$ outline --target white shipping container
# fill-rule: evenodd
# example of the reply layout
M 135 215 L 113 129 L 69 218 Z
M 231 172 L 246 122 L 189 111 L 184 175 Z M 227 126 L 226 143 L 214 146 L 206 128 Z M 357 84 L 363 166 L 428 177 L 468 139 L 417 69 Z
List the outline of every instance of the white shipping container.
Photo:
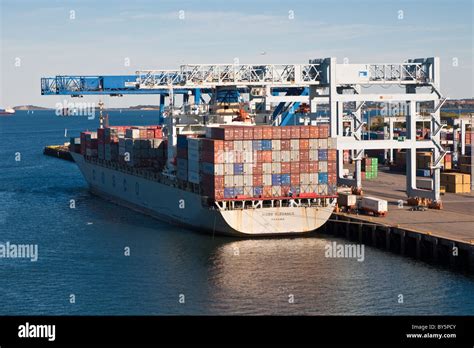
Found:
M 309 176 L 309 180 L 310 184 L 318 184 L 318 173 L 310 173 Z
M 352 194 L 344 193 L 339 193 L 337 200 L 337 202 L 340 206 L 351 207 L 356 206 L 357 202 L 357 196 Z
M 199 184 L 200 182 L 200 177 L 199 172 L 196 172 L 188 170 L 188 181 L 192 183 Z
M 234 175 L 234 186 L 236 186 L 240 187 L 244 186 L 244 175 Z
M 252 163 L 244 163 L 244 174 L 247 175 L 252 175 L 253 173 L 253 168 L 254 164 Z
M 281 195 L 281 186 L 272 186 L 272 196 L 276 197 L 280 197 Z
M 244 185 L 243 191 L 245 196 L 253 196 L 253 187 L 245 187 Z
M 327 139 L 318 139 L 318 148 L 321 149 L 326 149 L 328 147 L 328 143 Z
M 243 178 L 243 186 L 246 187 L 253 186 L 253 176 L 251 175 L 244 175 Z
M 224 187 L 225 187 L 229 188 L 234 187 L 234 176 L 232 175 L 225 175 L 224 178 Z
M 272 184 L 272 175 L 270 174 L 264 174 L 263 177 L 263 185 L 266 186 L 271 186 Z
M 327 162 L 328 161 L 319 161 L 318 164 L 318 172 L 326 172 L 328 171 Z
M 309 139 L 309 149 L 311 150 L 318 149 L 318 139 Z
M 243 151 L 242 154 L 243 159 L 242 159 L 244 163 L 252 163 L 253 161 L 253 151 Z
M 293 151 L 290 151 L 290 160 L 294 162 L 298 162 L 299 160 L 299 150 L 295 151 L 291 150 Z
M 263 163 L 262 166 L 262 170 L 263 174 L 271 174 L 272 172 L 272 163 Z
M 433 183 L 432 179 L 428 178 L 429 179 L 417 179 L 416 182 L 416 187 L 420 189 L 433 190 Z
M 234 173 L 234 164 L 230 164 L 228 163 L 223 165 L 224 167 L 224 175 L 233 175 Z
M 226 163 L 231 163 L 233 164 L 235 160 L 235 155 L 233 151 L 225 151 L 227 152 L 223 152 L 223 162 Z
M 281 152 L 279 151 L 272 151 L 272 161 L 275 162 L 281 162 Z
M 243 141 L 239 140 L 235 140 L 233 143 L 233 149 L 237 151 L 243 151 Z
M 300 176 L 300 184 L 303 185 L 309 185 L 310 183 L 310 179 L 309 174 L 305 173 L 301 173 Z
M 279 150 L 277 151 L 281 150 L 281 140 L 272 140 L 272 150 Z
M 361 208 L 367 210 L 377 213 L 386 213 L 388 209 L 388 204 L 386 200 L 379 199 L 374 197 L 362 197 L 362 199 L 360 205 Z
M 290 151 L 280 151 L 280 154 L 281 162 L 290 162 L 291 160 L 291 158 Z
M 318 161 L 318 150 L 316 149 L 310 149 L 309 152 L 309 160 L 312 161 Z M 313 139 L 316 140 L 318 139 Z
M 271 164 L 272 168 L 272 172 L 273 174 L 277 174 L 281 173 L 281 163 L 279 162 L 274 162 L 272 163 Z
M 299 139 L 291 139 L 290 144 L 290 150 L 299 150 Z
M 328 195 L 328 185 L 326 184 L 318 184 L 318 194 L 321 195 Z
M 244 140 L 243 143 L 243 151 L 252 151 L 253 149 L 253 145 L 252 140 Z
M 335 146 L 337 146 L 337 142 L 336 138 L 328 138 L 327 140 L 328 144 L 327 145 L 329 149 L 334 149 L 338 148 Z

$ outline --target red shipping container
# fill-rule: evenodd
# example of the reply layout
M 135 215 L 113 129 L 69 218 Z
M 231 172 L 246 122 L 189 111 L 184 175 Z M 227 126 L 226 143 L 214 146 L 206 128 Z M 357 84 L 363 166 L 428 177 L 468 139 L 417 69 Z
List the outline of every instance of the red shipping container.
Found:
M 253 173 L 254 175 L 258 175 L 263 174 L 263 166 L 261 162 L 259 163 L 254 163 L 252 167 Z
M 299 162 L 299 167 L 300 173 L 308 173 L 310 172 L 309 163 L 310 162 Z
M 246 140 L 252 140 L 253 138 L 253 127 L 251 126 L 245 126 L 247 127 L 243 127 L 243 139 Z
M 262 126 L 262 139 L 272 139 L 272 126 Z
M 232 141 L 225 140 L 224 143 L 224 151 L 232 151 L 234 148 L 234 142 Z
M 299 159 L 300 161 L 305 162 L 309 161 L 309 150 L 300 150 L 299 153 Z
M 318 126 L 321 128 L 319 130 L 320 134 L 320 138 L 325 138 L 329 137 L 329 125 L 327 124 L 326 124 Z
M 259 174 L 259 175 L 254 174 L 253 177 L 253 186 L 263 186 L 263 175 Z
M 300 184 L 300 175 L 298 174 L 291 174 L 290 177 L 290 181 L 291 185 L 299 186 Z
M 290 143 L 291 145 L 291 141 L 289 140 L 283 140 L 282 138 L 281 143 L 281 150 L 284 151 L 289 151 L 291 148 Z
M 281 186 L 281 196 L 284 197 L 288 197 L 289 195 L 290 190 L 290 186 L 288 186 L 284 185 L 286 186 Z
M 291 127 L 289 126 L 282 126 L 281 129 L 281 139 L 292 139 L 291 132 Z
M 244 139 L 243 135 L 243 131 L 244 131 L 243 127 L 237 126 L 233 126 L 234 130 L 234 140 L 242 140 Z
M 272 151 L 270 150 L 265 150 L 267 151 L 262 151 L 262 162 L 267 163 L 271 163 L 272 161 Z
M 299 142 L 299 149 L 302 150 L 308 150 L 309 148 L 309 139 L 300 139 Z
M 336 184 L 337 182 L 337 177 L 336 173 L 328 173 L 328 184 Z
M 328 161 L 327 164 L 327 169 L 328 173 L 335 173 L 336 171 L 336 162 L 332 162 Z
M 255 159 L 257 163 L 262 163 L 263 161 L 263 151 L 259 150 L 255 151 L 256 154 L 254 156 Z
M 337 150 L 335 149 L 328 149 L 327 154 L 328 152 L 328 161 L 336 161 L 337 159 Z
M 320 137 L 319 134 L 319 127 L 317 126 L 310 126 L 309 131 L 310 129 L 310 138 L 312 139 L 316 139 Z
M 274 126 L 273 128 L 272 126 L 272 139 L 281 139 L 281 127 Z
M 300 172 L 300 163 L 298 162 L 290 162 L 290 170 L 291 174 L 299 174 Z
M 147 138 L 154 138 L 154 129 L 147 129 Z
M 290 174 L 291 172 L 291 167 L 290 162 L 282 162 L 281 165 L 281 173 L 284 174 Z
M 316 161 L 310 161 L 309 164 L 309 173 L 317 173 L 318 171 L 318 162 Z
M 271 197 L 272 195 L 272 186 L 263 186 L 263 197 Z
M 310 132 L 311 126 L 301 126 L 300 129 L 300 138 L 305 139 L 309 139 L 310 137 Z
M 300 126 L 289 126 L 291 134 L 291 139 L 299 139 L 300 137 Z
M 258 140 L 262 139 L 263 134 L 262 127 L 260 126 L 254 126 L 253 129 L 253 138 L 254 140 Z
M 163 132 L 161 128 L 156 128 L 154 131 L 154 137 L 157 138 L 162 139 L 163 137 Z

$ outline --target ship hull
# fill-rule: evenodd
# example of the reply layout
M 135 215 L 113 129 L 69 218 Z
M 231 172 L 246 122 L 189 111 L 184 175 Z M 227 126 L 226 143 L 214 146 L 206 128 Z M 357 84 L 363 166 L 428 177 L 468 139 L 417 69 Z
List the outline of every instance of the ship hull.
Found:
M 308 233 L 318 229 L 328 220 L 334 209 L 333 205 L 322 207 L 275 207 L 251 209 L 220 210 L 216 207 L 212 209 L 203 203 L 203 198 L 198 194 L 150 179 L 92 163 L 86 161 L 82 155 L 71 153 L 89 186 L 92 193 L 111 201 L 154 217 L 166 222 L 204 232 L 242 237 L 255 237 L 285 235 L 295 235 Z

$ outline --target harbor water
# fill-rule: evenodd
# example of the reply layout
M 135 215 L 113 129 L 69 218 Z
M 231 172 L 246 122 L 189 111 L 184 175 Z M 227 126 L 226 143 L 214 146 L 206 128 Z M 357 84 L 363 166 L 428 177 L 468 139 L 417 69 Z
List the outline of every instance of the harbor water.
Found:
M 198 315 L 239 314 L 326 315 L 474 315 L 474 278 L 442 268 L 366 246 L 363 262 L 353 258 L 326 258 L 326 245 L 349 242 L 315 233 L 307 237 L 247 240 L 203 234 L 167 224 L 136 212 L 105 201 L 89 193 L 85 182 L 74 163 L 45 156 L 41 152 L 45 145 L 61 144 L 82 130 L 97 128 L 98 120 L 79 116 L 59 117 L 52 111 L 17 111 L 14 116 L 0 117 L 0 243 L 33 244 L 38 246 L 38 259 L 34 263 L 29 259 L 0 257 L 0 315 L 161 315 L 183 314 Z M 110 113 L 112 125 L 136 125 L 157 124 L 157 111 L 127 111 Z

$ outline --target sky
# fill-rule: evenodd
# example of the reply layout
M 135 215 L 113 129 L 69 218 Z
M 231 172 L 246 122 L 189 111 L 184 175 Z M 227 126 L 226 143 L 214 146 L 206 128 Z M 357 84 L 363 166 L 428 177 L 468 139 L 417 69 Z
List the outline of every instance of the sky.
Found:
M 30 104 L 52 107 L 70 96 L 40 96 L 40 78 L 58 75 L 127 75 L 141 69 L 174 69 L 185 63 L 232 63 L 236 57 L 240 63 L 306 63 L 313 58 L 336 57 L 340 63 L 346 58 L 351 63 L 398 63 L 410 58 L 439 56 L 441 60 L 441 89 L 444 95 L 453 98 L 473 97 L 473 56 L 474 44 L 473 19 L 473 0 L 414 0 L 333 0 L 321 1 L 293 0 L 169 1 L 136 0 L 122 1 L 84 0 L 80 1 L 48 0 L 0 0 L 0 67 L 0 107 Z M 108 107 L 121 107 L 140 104 L 158 104 L 158 95 L 105 97 L 94 96 L 84 97 L 82 101 L 96 102 L 102 98 Z

